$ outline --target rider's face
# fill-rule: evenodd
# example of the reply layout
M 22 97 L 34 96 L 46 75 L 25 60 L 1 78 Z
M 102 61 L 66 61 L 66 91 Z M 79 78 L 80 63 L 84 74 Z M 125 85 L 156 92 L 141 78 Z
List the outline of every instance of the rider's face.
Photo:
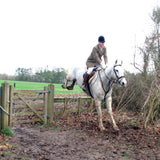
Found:
M 100 47 L 103 48 L 104 47 L 104 43 L 100 42 L 99 43 Z

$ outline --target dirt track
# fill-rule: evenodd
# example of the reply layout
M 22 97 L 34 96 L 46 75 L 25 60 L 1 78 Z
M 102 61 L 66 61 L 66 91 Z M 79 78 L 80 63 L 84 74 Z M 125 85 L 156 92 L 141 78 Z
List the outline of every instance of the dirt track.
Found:
M 133 115 L 129 115 L 122 113 L 115 114 L 118 125 L 120 129 L 119 133 L 114 132 L 108 120 L 107 115 L 104 115 L 104 123 L 107 130 L 103 132 L 100 132 L 97 126 L 97 118 L 94 114 L 88 113 L 84 113 L 80 116 L 76 114 L 72 114 L 61 117 L 61 116 L 52 123 L 49 129 L 42 126 L 37 127 L 30 125 L 26 126 L 22 125 L 13 127 L 16 136 L 8 141 L 13 145 L 5 150 L 0 150 L 0 158 L 5 160 L 18 159 L 39 159 L 58 160 L 62 159 L 69 160 L 77 160 L 84 159 L 82 160 L 111 159 L 145 159 L 156 160 L 160 159 L 160 134 L 157 128 L 153 131 L 152 129 L 148 130 L 143 129 L 142 124 Z

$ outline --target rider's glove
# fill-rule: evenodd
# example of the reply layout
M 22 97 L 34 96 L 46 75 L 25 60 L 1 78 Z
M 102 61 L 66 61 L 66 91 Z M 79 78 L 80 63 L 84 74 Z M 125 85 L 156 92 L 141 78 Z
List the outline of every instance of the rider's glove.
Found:
M 102 61 L 101 64 L 102 69 L 104 69 L 108 66 L 106 65 L 105 65 Z

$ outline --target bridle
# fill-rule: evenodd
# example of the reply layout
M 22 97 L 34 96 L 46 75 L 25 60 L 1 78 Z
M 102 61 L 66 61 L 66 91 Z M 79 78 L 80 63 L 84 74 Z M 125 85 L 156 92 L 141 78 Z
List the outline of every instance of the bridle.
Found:
M 125 76 L 120 76 L 120 78 L 117 74 L 117 72 L 115 68 L 118 66 L 121 66 L 121 64 L 117 65 L 114 65 L 113 70 L 116 76 L 116 78 L 115 83 L 119 83 L 120 85 L 120 80 L 123 78 L 125 78 Z
M 111 90 L 113 83 L 117 83 L 120 84 L 120 80 L 123 78 L 125 78 L 125 76 L 121 76 L 119 77 L 115 68 L 118 66 L 122 66 L 120 64 L 118 65 L 114 65 L 113 70 L 116 77 L 116 80 L 111 79 L 106 75 L 105 70 L 106 69 L 103 69 L 105 77 L 109 80 L 109 86 L 107 90 L 105 89 L 104 84 L 102 80 L 100 72 L 101 70 L 98 71 L 98 73 L 101 83 L 103 89 L 105 94 L 104 99 L 106 97 L 107 93 Z

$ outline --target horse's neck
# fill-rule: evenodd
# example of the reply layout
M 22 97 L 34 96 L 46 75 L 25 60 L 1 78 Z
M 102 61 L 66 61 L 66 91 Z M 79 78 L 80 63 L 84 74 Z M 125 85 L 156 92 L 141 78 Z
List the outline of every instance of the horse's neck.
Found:
M 104 82 L 107 78 L 109 81 L 113 81 L 113 77 L 114 73 L 113 71 L 113 67 L 111 67 L 106 69 L 102 72 L 104 72 L 103 76 Z
M 111 67 L 104 70 L 106 76 L 110 79 L 112 79 L 113 75 L 113 67 Z
M 111 67 L 104 70 L 101 70 L 101 75 L 102 81 L 105 86 L 104 85 L 106 91 L 107 89 L 108 91 L 108 87 L 109 89 L 112 85 L 114 80 L 113 78 L 114 72 L 113 71 L 113 67 Z

